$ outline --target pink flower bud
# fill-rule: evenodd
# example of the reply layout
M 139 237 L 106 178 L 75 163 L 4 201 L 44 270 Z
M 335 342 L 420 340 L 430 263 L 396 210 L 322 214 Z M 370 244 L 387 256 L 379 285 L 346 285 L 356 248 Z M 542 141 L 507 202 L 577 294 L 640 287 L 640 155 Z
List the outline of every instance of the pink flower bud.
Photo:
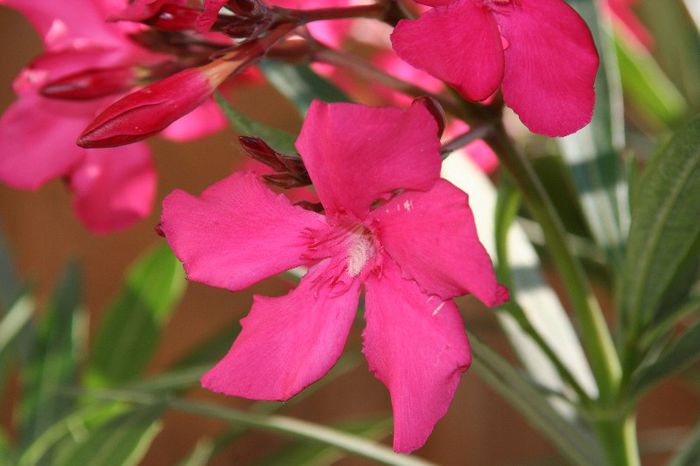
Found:
M 85 100 L 94 99 L 126 91 L 132 87 L 136 78 L 136 71 L 133 66 L 126 67 L 100 68 L 87 69 L 58 79 L 47 84 L 39 90 L 44 97 L 68 100 Z
M 219 85 L 245 62 L 218 60 L 207 65 L 197 68 L 189 68 L 134 92 L 115 102 L 96 117 L 80 136 L 77 142 L 79 146 L 88 148 L 111 147 L 130 143 L 144 139 L 161 131 L 176 120 L 189 113 L 206 100 Z

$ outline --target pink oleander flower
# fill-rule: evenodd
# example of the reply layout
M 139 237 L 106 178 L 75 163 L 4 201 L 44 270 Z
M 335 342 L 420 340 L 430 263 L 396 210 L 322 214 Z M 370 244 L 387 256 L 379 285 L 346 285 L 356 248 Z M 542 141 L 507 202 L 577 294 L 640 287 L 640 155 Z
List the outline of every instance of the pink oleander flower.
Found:
M 64 178 L 73 195 L 73 203 L 78 218 L 93 232 L 106 233 L 124 229 L 146 216 L 151 211 L 156 187 L 156 174 L 149 150 L 143 143 L 115 150 L 97 151 L 83 149 L 75 144 L 77 137 L 97 113 L 135 85 L 136 67 L 160 64 L 166 57 L 139 46 L 128 38 L 130 34 L 141 30 L 141 26 L 124 22 L 110 23 L 104 21 L 125 7 L 125 0 L 70 0 L 59 2 L 40 2 L 29 0 L 0 0 L 0 4 L 14 8 L 23 13 L 40 34 L 44 43 L 45 52 L 24 69 L 13 85 L 17 100 L 0 116 L 0 181 L 15 188 L 35 190 L 52 179 Z M 185 140 L 214 132 L 224 127 L 226 121 L 212 102 L 208 102 L 166 130 L 164 135 L 176 140 Z
M 161 229 L 178 258 L 182 261 L 190 280 L 233 290 L 242 290 L 266 278 L 302 265 L 310 269 L 295 289 L 285 296 L 272 298 L 256 296 L 250 313 L 242 322 L 243 330 L 226 356 L 201 379 L 204 387 L 227 395 L 266 400 L 287 400 L 326 374 L 340 357 L 358 305 L 361 289 L 365 290 L 364 352 L 371 370 L 389 389 L 394 415 L 394 449 L 406 453 L 422 446 L 436 423 L 446 412 L 462 375 L 471 360 L 466 333 L 453 297 L 470 293 L 491 307 L 508 300 L 508 291 L 497 283 L 491 262 L 478 237 L 466 194 L 438 176 L 441 164 L 437 121 L 419 101 L 406 110 L 313 102 L 296 144 L 325 211 L 325 215 L 293 206 L 288 199 L 267 189 L 253 172 L 238 172 L 206 189 L 199 198 L 177 190 L 164 200 Z
M 534 132 L 550 136 L 562 136 L 575 132 L 590 122 L 595 100 L 594 83 L 598 65 L 598 56 L 590 31 L 581 17 L 564 0 L 421 0 L 420 3 L 434 7 L 416 20 L 401 20 L 390 37 L 394 48 L 403 59 L 452 85 L 469 100 L 482 101 L 501 88 L 505 103 L 517 113 L 524 124 Z

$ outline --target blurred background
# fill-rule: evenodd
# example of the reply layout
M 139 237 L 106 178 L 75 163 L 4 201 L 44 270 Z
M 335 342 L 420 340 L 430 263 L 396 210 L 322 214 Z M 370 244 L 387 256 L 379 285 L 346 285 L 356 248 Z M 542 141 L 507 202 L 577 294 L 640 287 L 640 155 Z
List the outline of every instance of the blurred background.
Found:
M 78 222 L 70 209 L 70 196 L 58 180 L 33 193 L 13 190 L 0 185 L 0 224 L 22 277 L 28 279 L 38 294 L 40 310 L 66 263 L 71 258 L 79 260 L 84 272 L 84 300 L 89 311 L 89 326 L 92 336 L 102 317 L 101 312 L 118 291 L 121 278 L 127 268 L 142 251 L 163 240 L 153 232 L 158 222 L 159 203 L 150 217 L 126 232 L 102 237 L 89 234 Z M 451 407 L 419 455 L 445 465 L 530 465 L 565 464 L 553 448 L 516 412 L 473 373 L 467 372 Z M 291 284 L 273 278 L 244 292 L 232 293 L 194 283 L 189 284 L 184 298 L 167 326 L 149 372 L 156 373 L 181 356 L 190 348 L 241 318 L 250 307 L 253 293 L 276 295 L 285 293 Z M 231 130 L 192 143 L 177 144 L 157 138 L 151 139 L 159 174 L 158 200 L 177 187 L 195 193 L 229 173 L 244 158 Z M 660 464 L 670 450 L 678 445 L 700 413 L 699 383 L 685 379 L 665 382 L 643 399 L 639 417 L 640 443 L 645 465 Z M 368 371 L 363 361 L 356 369 L 335 379 L 308 398 L 282 410 L 284 414 L 325 424 L 330 424 L 372 414 L 385 417 L 391 411 L 387 391 Z M 10 84 L 22 67 L 41 51 L 40 39 L 19 13 L 0 7 L 0 110 L 4 110 L 14 99 Z M 201 436 L 222 431 L 227 424 L 193 415 L 171 412 L 165 418 L 165 425 L 142 464 L 158 466 L 174 464 L 188 453 Z M 245 114 L 279 128 L 296 131 L 301 124 L 292 108 L 270 88 L 257 84 L 238 90 L 232 97 L 233 105 Z M 284 437 L 253 431 L 217 456 L 214 465 L 253 465 L 268 457 L 272 451 L 288 442 Z M 469 298 L 460 301 L 469 330 L 515 362 L 492 312 Z M 16 402 L 19 388 L 15 370 L 0 405 L 0 422 L 9 425 L 12 404 Z M 346 349 L 360 357 L 359 342 L 360 326 L 356 326 Z M 197 388 L 190 396 L 203 399 L 222 398 Z M 345 465 L 373 464 L 357 458 L 344 458 L 337 463 Z M 250 403 L 239 399 L 228 399 L 230 406 L 245 407 Z M 390 444 L 390 434 L 384 442 Z

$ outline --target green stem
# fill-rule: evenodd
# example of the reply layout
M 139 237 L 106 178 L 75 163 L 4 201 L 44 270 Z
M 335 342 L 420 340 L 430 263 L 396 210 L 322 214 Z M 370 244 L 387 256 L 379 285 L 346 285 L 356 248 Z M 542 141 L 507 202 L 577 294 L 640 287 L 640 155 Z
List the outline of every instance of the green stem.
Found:
M 610 402 L 615 399 L 621 376 L 620 362 L 601 309 L 581 265 L 572 252 L 566 240 L 565 230 L 551 201 L 528 160 L 514 147 L 502 126 L 485 138 L 498 155 L 501 162 L 508 170 L 522 192 L 526 205 L 535 219 L 541 226 L 549 250 L 569 296 L 580 327 L 583 342 L 589 356 L 593 373 L 599 389 L 601 401 Z
M 640 466 L 641 462 L 639 456 L 636 433 L 636 420 L 633 412 L 627 415 L 617 419 L 598 421 L 596 424 L 596 429 L 600 440 L 609 462 L 610 466 Z

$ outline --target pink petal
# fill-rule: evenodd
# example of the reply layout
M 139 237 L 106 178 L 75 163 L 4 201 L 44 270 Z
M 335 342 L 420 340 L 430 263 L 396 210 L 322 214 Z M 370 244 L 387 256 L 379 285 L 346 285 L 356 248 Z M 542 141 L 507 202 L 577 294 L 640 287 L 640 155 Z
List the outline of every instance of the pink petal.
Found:
M 401 278 L 401 273 L 397 265 L 389 258 L 385 258 L 381 276 L 371 275 L 366 282 L 366 328 L 363 333 L 364 353 L 368 361 L 370 369 L 389 389 L 394 416 L 394 450 L 406 454 L 423 446 L 438 420 L 445 415 L 457 388 L 462 373 L 469 367 L 471 360 L 468 342 L 460 315 L 453 301 L 443 301 L 436 297 L 424 294 L 415 282 Z
M 416 20 L 403 20 L 399 22 L 391 36 L 393 48 L 400 57 L 412 65 L 452 85 L 467 98 L 474 101 L 480 101 L 485 99 L 498 89 L 503 75 L 504 64 L 501 38 L 492 14 L 485 7 L 471 0 L 458 0 L 445 6 L 440 6 L 429 11 Z
M 35 189 L 50 180 L 67 174 L 85 157 L 85 150 L 75 145 L 75 140 L 90 119 L 64 117 L 52 111 L 52 107 L 46 105 L 47 100 L 33 94 L 27 94 L 20 98 L 10 106 L 0 118 L 0 181 L 16 188 L 25 189 Z
M 227 124 L 226 119 L 219 107 L 211 98 L 204 102 L 204 103 L 188 114 L 177 120 L 160 133 L 161 135 L 173 141 L 180 142 L 185 142 L 214 134 L 223 129 Z
M 151 211 L 156 191 L 157 178 L 155 168 L 147 145 L 140 143 L 116 149 L 86 150 L 87 156 L 81 165 L 71 174 L 69 185 L 75 196 L 73 206 L 79 219 L 93 232 L 103 234 L 125 229 L 147 216 Z
M 276 194 L 263 185 L 252 172 L 238 172 L 207 188 L 199 198 L 178 190 L 172 193 L 163 201 L 162 224 L 161 228 L 177 257 L 182 261 L 190 279 L 210 285 L 235 290 L 243 289 L 263 279 L 304 264 L 303 256 L 307 249 L 306 229 L 324 229 L 326 224 L 323 216 L 292 205 L 285 196 Z
M 434 7 L 449 5 L 451 3 L 453 3 L 453 0 L 416 0 L 416 3 L 423 5 Z
M 59 50 L 46 52 L 35 58 L 29 66 L 23 70 L 13 83 L 13 87 L 16 93 L 21 94 L 29 92 L 37 93 L 43 87 L 61 78 L 80 72 L 86 72 L 93 70 L 131 64 L 123 51 L 112 47 L 92 46 L 81 48 L 66 48 Z M 93 108 L 90 113 L 95 113 Z
M 321 21 L 310 23 L 308 26 L 309 30 L 316 39 L 329 46 L 336 47 L 340 46 L 349 33 L 352 26 L 352 20 L 335 20 L 333 21 Z
M 42 37 L 47 48 L 60 48 L 69 44 L 76 39 L 90 39 L 90 41 L 116 44 L 126 40 L 120 37 L 117 26 L 105 23 L 106 13 L 104 9 L 110 5 L 101 1 L 88 0 L 46 1 L 28 0 L 0 0 L 0 3 L 19 10 L 32 24 Z
M 253 306 L 248 316 L 241 322 L 243 329 L 227 355 L 202 378 L 202 385 L 210 390 L 232 396 L 238 396 L 253 399 L 286 401 L 325 375 L 335 363 L 341 354 L 355 315 L 359 297 L 359 282 L 353 281 L 347 284 L 336 283 L 326 270 L 330 260 L 326 260 L 310 270 L 297 287 L 286 296 L 274 298 L 256 296 Z
M 311 106 L 296 144 L 324 207 L 329 214 L 348 212 L 360 218 L 365 216 L 371 204 L 381 196 L 399 188 L 423 190 L 428 189 L 439 176 L 440 164 L 438 129 L 435 119 L 422 103 L 415 103 L 407 110 L 392 108 L 375 108 L 346 103 L 329 104 L 315 101 Z
M 425 193 L 407 192 L 397 196 L 384 205 L 378 207 L 371 215 L 375 219 L 378 237 L 385 250 L 400 266 L 404 277 L 416 280 L 425 293 L 439 295 L 443 300 L 470 293 L 489 306 L 497 306 L 508 299 L 508 291 L 497 283 L 491 260 L 479 241 L 467 195 L 445 180 L 439 180 L 431 190 Z
M 197 33 L 206 33 L 212 28 L 218 18 L 219 12 L 227 2 L 227 0 L 204 0 L 204 10 L 197 20 L 196 29 Z
M 549 136 L 562 136 L 575 132 L 590 122 L 595 100 L 594 83 L 598 65 L 598 55 L 589 29 L 581 17 L 562 0 L 520 0 L 518 5 L 505 9 L 500 13 L 496 13 L 496 19 L 501 28 L 502 34 L 509 44 L 505 51 L 506 67 L 502 87 L 505 103 L 517 113 L 522 121 L 531 131 Z

